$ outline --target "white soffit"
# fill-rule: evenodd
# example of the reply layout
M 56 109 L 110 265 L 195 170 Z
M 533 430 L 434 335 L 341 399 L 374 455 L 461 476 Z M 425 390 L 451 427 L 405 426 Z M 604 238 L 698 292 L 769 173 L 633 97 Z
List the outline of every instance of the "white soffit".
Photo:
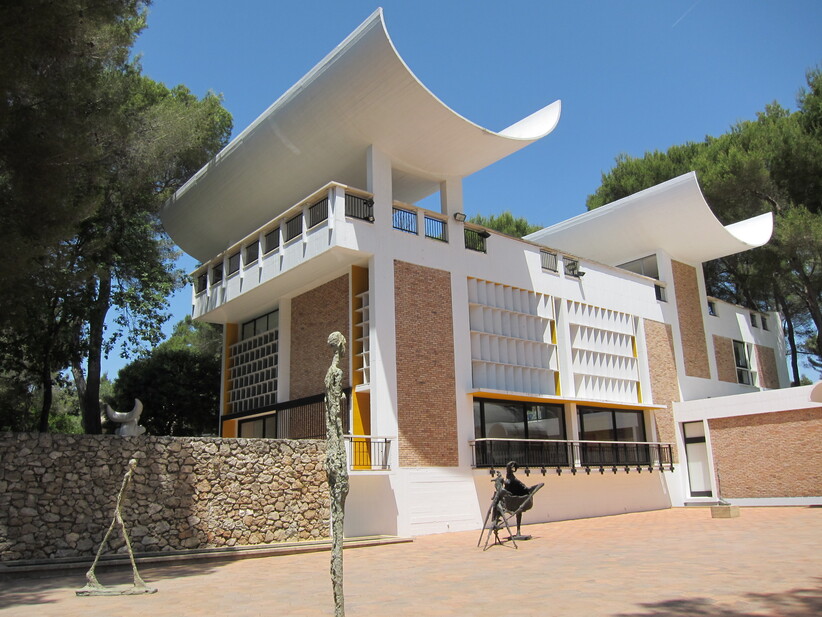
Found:
M 509 155 L 552 132 L 559 119 L 561 108 L 559 100 L 499 133 L 475 125 L 446 106 L 416 78 L 394 48 L 384 24 L 381 8 L 376 11 L 334 50 L 282 96 L 176 193 L 160 213 L 166 230 L 182 249 L 201 261 L 206 261 L 331 180 L 366 189 L 366 152 L 372 143 L 390 158 L 398 181 L 393 198 L 412 203 L 437 190 L 440 182 L 448 177 L 465 177 Z
M 675 259 L 692 264 L 701 263 L 761 246 L 770 239 L 773 229 L 772 213 L 767 213 L 724 227 L 713 213 L 703 196 L 695 172 L 691 172 L 529 235 L 526 239 L 551 248 L 612 265 L 618 265 L 653 253 L 661 249 Z

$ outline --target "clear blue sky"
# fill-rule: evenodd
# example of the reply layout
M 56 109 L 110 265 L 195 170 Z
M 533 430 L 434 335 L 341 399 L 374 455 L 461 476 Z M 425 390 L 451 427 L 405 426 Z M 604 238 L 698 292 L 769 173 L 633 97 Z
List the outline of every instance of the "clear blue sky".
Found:
M 257 0 L 154 0 L 146 29 L 135 45 L 147 75 L 170 86 L 183 83 L 199 96 L 210 90 L 222 94 L 238 134 L 375 10 L 382 5 L 389 33 L 408 66 L 431 91 L 461 115 L 492 130 L 500 130 L 556 99 L 562 99 L 562 116 L 556 130 L 545 139 L 464 180 L 465 212 L 489 215 L 507 209 L 539 225 L 549 225 L 585 211 L 586 196 L 595 191 L 619 152 L 635 155 L 726 132 L 736 121 L 751 119 L 772 100 L 792 109 L 808 68 L 822 63 L 822 0 L 601 0 L 597 1 L 509 0 L 308 0 L 284 2 Z M 190 311 L 190 289 L 175 296 L 173 324 Z M 112 378 L 124 361 L 113 357 L 105 366 Z M 195 263 L 186 258 L 181 264 L 190 271 Z

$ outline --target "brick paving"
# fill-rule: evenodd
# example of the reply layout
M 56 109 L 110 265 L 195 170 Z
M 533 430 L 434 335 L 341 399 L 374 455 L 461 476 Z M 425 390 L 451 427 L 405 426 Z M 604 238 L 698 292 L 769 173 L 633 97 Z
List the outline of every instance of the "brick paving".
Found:
M 686 617 L 808 617 L 822 615 L 822 508 L 743 508 L 740 519 L 712 519 L 708 508 L 687 508 L 533 525 L 523 529 L 534 536 L 517 550 L 508 547 L 476 548 L 479 532 L 464 532 L 420 537 L 410 543 L 346 550 L 345 558 L 346 615 L 351 616 L 461 616 Z M 160 591 L 154 595 L 122 597 L 76 597 L 74 591 L 84 583 L 82 570 L 56 576 L 0 579 L 0 616 L 74 617 L 333 616 L 328 552 L 231 561 L 141 567 L 142 576 Z M 103 583 L 129 582 L 129 569 L 118 569 L 116 573 L 97 572 Z

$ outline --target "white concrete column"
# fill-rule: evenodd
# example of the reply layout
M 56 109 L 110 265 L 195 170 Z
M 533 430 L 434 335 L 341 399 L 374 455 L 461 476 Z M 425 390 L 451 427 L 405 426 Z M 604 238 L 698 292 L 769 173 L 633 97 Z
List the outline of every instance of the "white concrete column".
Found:
M 371 361 L 370 381 L 371 385 L 371 412 L 372 434 L 383 436 L 396 437 L 398 433 L 397 406 L 396 347 L 394 285 L 394 250 L 392 228 L 393 191 L 390 159 L 372 144 L 367 151 L 367 190 L 374 195 L 374 254 L 369 261 L 369 290 L 370 312 L 369 330 Z M 398 447 L 395 443 L 392 452 L 392 467 L 398 464 Z
M 441 212 L 447 216 L 448 241 L 458 247 L 463 247 L 464 243 L 464 230 L 463 223 L 459 222 L 454 219 L 454 214 L 458 212 L 464 212 L 462 183 L 462 179 L 458 177 L 451 177 L 440 183 Z
M 372 144 L 368 149 L 366 158 L 367 184 L 367 190 L 373 195 L 374 203 L 374 216 L 375 236 L 380 238 L 381 234 L 392 228 L 393 193 L 391 160 L 385 154 Z

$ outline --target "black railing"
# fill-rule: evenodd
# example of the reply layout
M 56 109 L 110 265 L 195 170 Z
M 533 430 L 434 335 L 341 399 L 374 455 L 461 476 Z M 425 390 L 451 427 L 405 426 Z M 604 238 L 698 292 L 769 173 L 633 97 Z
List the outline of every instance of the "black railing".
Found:
M 345 215 L 349 217 L 355 218 L 372 222 L 374 221 L 374 216 L 373 209 L 374 203 L 373 199 L 358 196 L 346 193 L 345 196 Z
M 302 234 L 303 220 L 303 216 L 301 212 L 298 215 L 285 222 L 285 232 L 283 241 L 287 242 Z
M 308 229 L 312 228 L 328 219 L 328 208 L 329 202 L 328 198 L 324 198 L 308 208 Z
M 558 260 L 557 253 L 542 250 L 541 253 L 541 264 L 542 268 L 550 271 L 557 272 L 558 268 Z
M 393 222 L 393 228 L 402 231 L 409 233 L 416 234 L 418 233 L 418 229 L 417 216 L 416 212 L 394 207 L 392 216 Z
M 484 253 L 486 252 L 486 240 L 490 235 L 488 232 L 466 228 L 464 230 L 465 248 L 471 250 Z
M 265 234 L 264 239 L 264 253 L 267 254 L 280 247 L 280 227 L 278 227 L 273 230 Z
M 472 442 L 474 468 L 502 468 L 510 461 L 516 461 L 520 467 L 541 469 L 543 473 L 549 468 L 555 468 L 558 474 L 566 467 L 574 474 L 580 469 L 588 473 L 593 469 L 602 473 L 606 470 L 616 472 L 621 469 L 627 472 L 634 470 L 639 471 L 646 470 L 673 471 L 672 444 L 652 442 L 609 442 L 482 438 Z
M 431 217 L 426 214 L 424 218 L 425 232 L 425 237 L 433 239 L 448 242 L 447 227 L 447 222 L 441 219 Z
M 361 435 L 345 435 L 347 445 L 349 466 L 353 470 L 390 470 L 390 452 L 391 440 L 387 438 Z

